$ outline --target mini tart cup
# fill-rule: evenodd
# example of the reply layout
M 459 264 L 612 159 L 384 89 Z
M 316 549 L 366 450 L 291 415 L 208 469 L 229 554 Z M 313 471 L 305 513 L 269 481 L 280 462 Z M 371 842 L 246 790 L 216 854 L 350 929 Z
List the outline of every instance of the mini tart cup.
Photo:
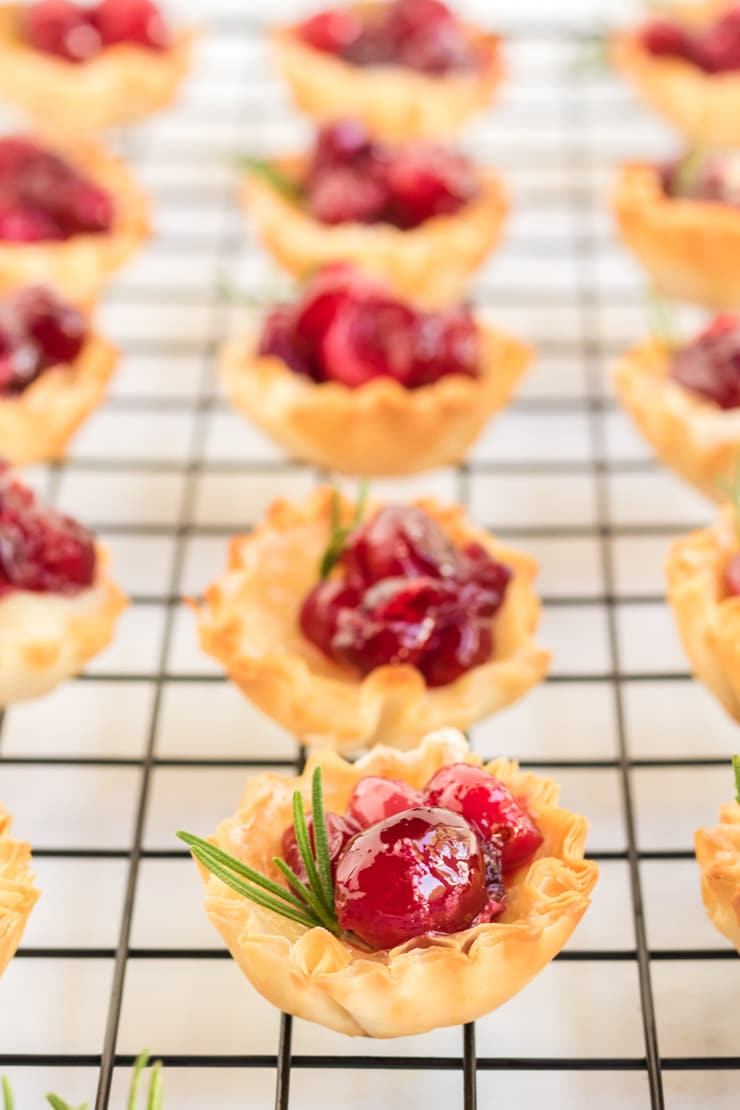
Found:
M 375 138 L 397 141 L 454 137 L 473 116 L 487 108 L 504 78 L 498 37 L 470 27 L 470 34 L 488 55 L 485 64 L 473 73 L 429 75 L 396 65 L 360 67 L 316 49 L 301 40 L 294 28 L 286 27 L 274 32 L 273 43 L 279 66 L 298 107 L 320 123 L 349 117 L 361 121 Z
M 201 646 L 224 666 L 230 677 L 253 703 L 306 743 L 350 750 L 382 741 L 397 748 L 410 748 L 426 733 L 447 724 L 462 728 L 511 704 L 545 676 L 551 656 L 534 642 L 541 607 L 532 587 L 538 566 L 531 558 L 499 544 L 492 536 L 471 526 L 458 506 L 442 506 L 432 500 L 415 503 L 432 516 L 457 545 L 478 541 L 513 571 L 505 602 L 494 619 L 495 651 L 490 661 L 471 670 L 445 687 L 428 688 L 421 673 L 411 665 L 382 665 L 366 677 L 329 659 L 303 636 L 298 623 L 302 602 L 317 580 L 319 561 L 329 539 L 333 491 L 322 487 L 302 507 L 285 501 L 275 501 L 268 511 L 265 523 L 247 536 L 232 541 L 227 572 L 207 590 L 203 604 L 196 608 Z M 345 500 L 341 501 L 341 518 L 349 524 L 355 507 Z
M 91 304 L 114 271 L 126 261 L 149 235 L 148 205 L 145 197 L 122 162 L 99 147 L 86 143 L 65 145 L 50 142 L 44 137 L 39 140 L 46 147 L 55 149 L 111 194 L 115 205 L 114 221 L 110 231 L 99 234 L 77 234 L 67 240 L 32 243 L 15 243 L 0 240 L 0 293 L 26 285 L 38 283 L 50 285 L 74 303 Z
M 731 510 L 725 508 L 714 526 L 690 534 L 676 541 L 671 547 L 667 562 L 668 598 L 674 613 L 680 635 L 694 674 L 719 700 L 731 716 L 740 721 L 740 598 L 727 595 L 724 579 L 727 563 L 738 547 Z
M 102 651 L 111 642 L 117 617 L 126 605 L 126 598 L 107 575 L 107 552 L 98 544 L 98 573 L 94 585 L 78 594 L 70 596 L 57 594 L 18 591 L 0 598 L 0 708 L 47 693 L 65 679 L 80 672 L 88 660 Z
M 697 831 L 695 835 L 696 856 L 701 871 L 702 895 L 709 918 L 718 930 L 740 951 L 740 805 L 733 803 L 722 807 L 720 813 L 720 824 L 712 828 Z
M 28 918 L 39 897 L 39 893 L 34 886 L 34 876 L 30 869 L 31 853 L 29 844 L 16 841 L 12 838 L 12 819 L 0 803 L 0 978 L 18 949 Z
M 303 277 L 326 263 L 341 261 L 352 262 L 389 283 L 399 296 L 433 306 L 445 305 L 462 299 L 474 273 L 499 241 L 509 202 L 500 179 L 488 170 L 480 173 L 481 195 L 453 215 L 433 217 L 416 228 L 405 231 L 387 224 L 366 225 L 352 222 L 330 226 L 318 222 L 298 203 L 288 198 L 258 173 L 248 171 L 243 180 L 242 198 L 267 248 L 282 266 L 293 275 Z M 282 159 L 275 164 L 288 176 L 300 181 L 302 158 Z
M 18 5 L 1 5 L 0 10 L 0 97 L 13 104 L 42 127 L 55 134 L 90 135 L 113 126 L 130 123 L 170 104 L 190 66 L 194 34 L 188 31 L 178 34 L 170 48 L 161 52 L 126 44 L 106 48 L 98 57 L 84 64 L 74 64 L 35 49 L 24 42 L 18 34 L 19 9 Z
M 117 349 L 95 334 L 91 334 L 74 363 L 55 366 L 46 371 L 20 395 L 8 397 L 0 396 L 0 453 L 11 464 L 17 465 L 56 460 L 64 456 L 68 442 L 87 417 L 102 401 L 118 361 Z
M 643 47 L 635 34 L 616 35 L 612 42 L 612 57 L 615 65 L 636 88 L 646 102 L 680 131 L 692 144 L 711 145 L 740 145 L 740 72 L 717 74 L 704 73 L 698 66 L 678 57 L 656 57 Z
M 616 390 L 621 402 L 661 460 L 708 496 L 720 501 L 722 496 L 719 484 L 722 480 L 730 481 L 735 473 L 740 445 L 740 409 L 725 410 L 676 383 L 670 377 L 672 353 L 662 342 L 651 340 L 642 344 L 623 357 L 617 367 L 615 377 Z
M 654 166 L 633 163 L 623 167 L 618 178 L 613 198 L 613 206 L 623 239 L 638 257 L 657 287 L 667 295 L 719 310 L 740 309 L 740 209 L 717 203 L 691 199 L 669 197 L 664 192 L 658 171 Z
M 281 359 L 256 355 L 254 337 L 230 342 L 222 349 L 219 374 L 232 404 L 261 427 L 294 456 L 340 473 L 365 476 L 400 476 L 461 462 L 492 415 L 506 406 L 531 359 L 532 351 L 519 341 L 482 326 L 482 354 L 480 378 L 450 375 L 431 385 L 410 391 L 391 378 L 378 378 L 354 390 L 335 382 L 315 383 L 291 371 Z
M 389 950 L 369 953 L 333 936 L 323 928 L 304 929 L 243 899 L 203 869 L 207 913 L 247 978 L 266 999 L 284 1011 L 348 1035 L 384 1038 L 426 1033 L 436 1028 L 470 1022 L 502 1006 L 542 970 L 564 946 L 588 906 L 598 874 L 597 864 L 584 860 L 587 821 L 557 806 L 558 790 L 556 783 L 519 772 L 517 765 L 501 759 L 485 766 L 523 799 L 537 821 L 545 840 L 533 861 L 508 877 L 506 910 L 501 919 L 454 934 L 427 936 Z M 325 750 L 312 757 L 303 775 L 297 779 L 266 773 L 249 782 L 236 816 L 222 823 L 211 841 L 261 872 L 280 878 L 271 858 L 281 853 L 281 833 L 292 824 L 292 792 L 298 787 L 310 807 L 312 768 L 321 765 L 327 810 L 343 813 L 355 784 L 368 774 L 401 779 L 419 789 L 443 766 L 462 761 L 480 765 L 460 733 L 449 728 L 427 737 L 416 750 L 403 755 L 381 746 L 353 765 Z

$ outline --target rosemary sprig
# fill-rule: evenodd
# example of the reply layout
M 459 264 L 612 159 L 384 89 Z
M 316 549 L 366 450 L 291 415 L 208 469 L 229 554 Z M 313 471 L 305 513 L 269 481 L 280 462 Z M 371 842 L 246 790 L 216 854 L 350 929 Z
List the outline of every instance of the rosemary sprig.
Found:
M 312 848 L 301 791 L 295 790 L 293 797 L 293 819 L 297 843 L 308 881 L 304 883 L 282 858 L 274 857 L 273 862 L 290 886 L 292 891 L 271 880 L 209 842 L 188 832 L 179 831 L 176 836 L 190 847 L 193 857 L 211 873 L 240 895 L 258 905 L 307 928 L 323 927 L 336 936 L 341 935 L 334 906 L 334 894 L 324 806 L 321 767 L 316 767 L 312 780 L 312 793 L 314 844 Z
M 13 1093 L 8 1078 L 3 1075 L 2 1080 L 3 1110 L 15 1110 L 15 1105 Z
M 76 1110 L 58 1096 L 53 1094 L 48 1094 L 46 1097 L 49 1105 L 55 1110 Z M 88 1104 L 86 1103 L 77 1109 L 79 1110 L 88 1110 Z
M 733 480 L 728 480 L 721 478 L 716 481 L 716 486 L 730 501 L 732 505 L 735 519 L 735 527 L 738 543 L 740 543 L 740 451 L 737 458 L 735 474 Z
M 367 482 L 363 481 L 360 485 L 354 515 L 349 525 L 341 526 L 341 503 L 338 491 L 334 491 L 331 509 L 331 532 L 328 544 L 320 563 L 320 578 L 324 580 L 329 577 L 332 571 L 339 561 L 344 551 L 347 539 L 360 524 L 364 516 L 368 490 Z
M 283 172 L 272 161 L 246 156 L 238 158 L 239 167 L 260 176 L 271 186 L 290 200 L 297 201 L 302 198 L 304 190 L 301 184 Z
M 678 164 L 673 177 L 672 187 L 675 195 L 682 197 L 688 197 L 692 196 L 697 185 L 706 157 L 706 150 L 704 146 L 698 145 L 690 150 Z
M 161 1062 L 156 1062 L 151 1069 L 149 1086 L 147 1095 L 146 1110 L 163 1110 L 164 1102 L 164 1085 Z M 134 1065 L 132 1078 L 126 1105 L 128 1110 L 135 1110 L 138 1105 L 138 1095 L 141 1076 L 148 1066 L 150 1058 L 149 1052 L 145 1051 L 139 1055 Z M 3 1076 L 0 1088 L 3 1097 L 2 1110 L 15 1110 L 15 1102 L 13 1092 L 8 1078 Z M 48 1094 L 45 1099 L 52 1110 L 75 1110 L 72 1106 L 59 1096 L 54 1094 Z M 88 1110 L 90 1104 L 84 1103 L 77 1110 Z
M 575 76 L 582 75 L 609 69 L 611 64 L 610 36 L 606 30 L 587 35 L 579 42 L 573 55 L 567 62 L 566 72 Z
M 733 768 L 735 777 L 736 795 L 736 800 L 740 805 L 740 755 L 733 755 Z
M 657 289 L 651 288 L 647 294 L 647 312 L 650 330 L 651 334 L 664 345 L 672 349 L 676 348 L 679 344 L 679 336 L 672 305 Z

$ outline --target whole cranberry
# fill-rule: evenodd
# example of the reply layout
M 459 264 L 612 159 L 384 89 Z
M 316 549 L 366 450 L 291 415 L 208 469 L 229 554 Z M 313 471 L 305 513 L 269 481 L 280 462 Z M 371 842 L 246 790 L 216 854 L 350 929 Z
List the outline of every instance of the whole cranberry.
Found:
M 358 781 L 347 804 L 345 815 L 358 823 L 361 828 L 366 828 L 404 811 L 421 806 L 423 801 L 421 793 L 401 780 L 384 778 L 379 776 L 366 776 Z
M 359 833 L 348 845 L 337 866 L 335 882 L 335 904 L 340 927 L 376 949 L 387 949 L 434 933 L 449 934 L 467 929 L 486 906 L 485 866 L 478 837 L 461 817 L 444 809 L 419 807 L 397 814 Z
M 292 306 L 279 306 L 271 311 L 264 319 L 258 345 L 258 355 L 278 358 L 288 366 L 296 374 L 312 377 L 311 358 L 296 333 L 295 323 L 296 313 Z
M 363 31 L 363 24 L 357 14 L 350 10 L 340 8 L 321 12 L 298 25 L 297 32 L 300 38 L 315 49 L 330 54 L 341 56 L 358 41 Z
M 732 597 L 740 597 L 740 553 L 736 553 L 730 559 L 727 564 L 725 572 L 725 580 L 728 592 Z
M 477 59 L 477 54 L 464 28 L 446 5 L 436 0 L 400 0 L 394 6 L 390 21 L 390 33 L 395 41 L 395 54 L 399 64 L 430 74 L 443 74 L 456 70 L 473 68 Z
M 347 845 L 360 830 L 359 824 L 349 817 L 326 812 L 325 819 L 329 852 L 333 876 L 339 858 Z M 282 842 L 282 858 L 299 878 L 305 883 L 308 877 L 298 845 L 294 827 L 292 825 L 284 831 Z M 308 816 L 307 821 L 310 844 L 315 853 L 315 836 L 312 818 Z
M 500 843 L 502 868 L 506 872 L 521 866 L 529 860 L 543 843 L 543 838 L 532 816 L 504 784 L 483 769 L 469 764 L 460 763 L 445 766 L 429 781 L 424 792 L 426 802 L 433 806 L 440 806 L 461 814 L 483 839 Z
M 481 616 L 492 617 L 497 613 L 503 603 L 512 575 L 508 567 L 496 561 L 482 544 L 474 542 L 464 546 L 463 552 L 466 562 L 464 581 L 467 586 L 472 586 L 473 590 L 471 602 Z
M 671 378 L 682 387 L 714 403 L 724 410 L 740 408 L 740 320 L 728 314 L 723 314 L 693 341 L 680 348 L 674 355 L 671 367 Z
M 347 544 L 342 560 L 342 566 L 349 581 L 367 587 L 388 578 L 429 576 L 435 578 L 455 577 L 461 573 L 464 564 L 462 554 L 447 537 L 437 523 L 421 509 L 413 506 L 389 506 L 380 509 L 355 532 Z
M 72 595 L 92 585 L 95 577 L 96 553 L 92 536 L 75 521 L 52 510 L 38 505 L 32 492 L 15 481 L 6 481 L 0 487 L 0 594 L 21 590 Z
M 413 382 L 415 388 L 434 384 L 443 377 L 454 374 L 477 378 L 481 371 L 481 334 L 471 310 L 466 307 L 461 307 L 433 313 L 420 314 L 417 329 L 417 348 Z
M 100 0 L 95 11 L 95 20 L 104 46 L 128 43 L 157 51 L 167 50 L 171 43 L 171 37 L 167 26 L 159 8 L 152 0 Z
M 665 19 L 658 19 L 647 24 L 640 34 L 640 41 L 644 49 L 655 56 L 671 56 L 688 58 L 693 55 L 694 48 L 693 37 L 689 31 L 677 24 Z
M 299 622 L 304 636 L 312 642 L 329 657 L 333 657 L 332 643 L 336 632 L 340 613 L 346 608 L 353 609 L 360 603 L 360 591 L 346 585 L 341 578 L 329 578 L 317 583 L 308 594 L 301 607 Z
M 95 25 L 93 12 L 67 0 L 39 0 L 23 10 L 22 34 L 29 45 L 38 50 L 72 63 L 85 63 L 98 55 L 102 45 L 100 35 Z
M 321 127 L 317 136 L 312 163 L 314 168 L 324 168 L 355 163 L 369 159 L 374 154 L 374 148 L 368 131 L 362 123 L 352 120 L 340 120 Z
M 28 243 L 58 240 L 63 238 L 63 233 L 56 223 L 41 209 L 21 203 L 3 203 L 0 199 L 0 240 L 7 242 Z
M 315 219 L 324 224 L 333 225 L 350 222 L 368 224 L 380 221 L 388 202 L 388 191 L 386 185 L 357 168 L 350 165 L 319 169 L 312 175 L 307 198 L 308 210 Z
M 734 71 L 740 68 L 740 7 L 735 6 L 725 13 L 699 37 L 695 52 L 697 61 L 706 72 L 714 74 Z
M 378 377 L 392 377 L 402 385 L 408 385 L 412 381 L 415 365 L 418 320 L 416 312 L 407 306 L 382 295 L 361 299 L 347 298 L 340 304 L 320 343 L 319 355 L 324 378 L 338 382 L 350 388 L 356 388 Z
M 79 310 L 63 301 L 48 289 L 34 286 L 23 289 L 13 299 L 12 308 L 16 313 L 27 336 L 33 340 L 43 355 L 45 362 L 50 365 L 73 362 L 81 352 L 87 336 L 87 325 L 84 317 Z

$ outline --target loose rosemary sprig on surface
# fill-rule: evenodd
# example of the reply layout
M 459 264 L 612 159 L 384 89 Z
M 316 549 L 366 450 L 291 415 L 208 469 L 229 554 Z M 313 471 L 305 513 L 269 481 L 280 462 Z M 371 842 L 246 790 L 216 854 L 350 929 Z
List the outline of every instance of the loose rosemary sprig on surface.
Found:
M 156 1062 L 151 1069 L 149 1086 L 146 1098 L 146 1110 L 163 1110 L 164 1102 L 164 1085 L 161 1062 Z M 135 1110 L 139 1104 L 138 1095 L 141 1076 L 148 1066 L 150 1058 L 149 1051 L 143 1051 L 134 1063 L 133 1073 L 125 1110 Z M 15 1110 L 15 1102 L 13 1092 L 8 1078 L 3 1076 L 1 1087 L 3 1097 L 2 1110 Z M 48 1093 L 46 1100 L 53 1110 L 75 1110 L 75 1109 L 58 1095 Z M 90 1105 L 85 1103 L 76 1110 L 88 1110 Z
M 347 539 L 360 524 L 364 516 L 368 490 L 367 482 L 363 481 L 359 486 L 355 512 L 349 525 L 341 526 L 341 501 L 338 491 L 334 491 L 331 510 L 331 532 L 328 544 L 320 562 L 320 578 L 324 580 L 329 577 L 332 571 L 339 561 L 344 551 Z
M 239 167 L 261 176 L 264 180 L 288 199 L 296 201 L 302 198 L 304 190 L 301 184 L 283 172 L 271 161 L 248 156 L 243 156 L 238 159 Z
M 740 805 L 740 755 L 733 755 L 733 767 L 735 778 L 736 796 L 736 800 Z
M 254 870 L 208 841 L 181 830 L 176 835 L 190 847 L 193 857 L 211 873 L 237 893 L 259 906 L 307 928 L 323 927 L 337 937 L 342 936 L 334 906 L 334 889 L 324 807 L 321 768 L 317 766 L 312 777 L 312 813 L 314 844 L 312 849 L 302 794 L 298 789 L 293 793 L 293 819 L 297 843 L 308 881 L 304 883 L 282 858 L 273 857 L 273 862 L 290 886 L 292 891 Z

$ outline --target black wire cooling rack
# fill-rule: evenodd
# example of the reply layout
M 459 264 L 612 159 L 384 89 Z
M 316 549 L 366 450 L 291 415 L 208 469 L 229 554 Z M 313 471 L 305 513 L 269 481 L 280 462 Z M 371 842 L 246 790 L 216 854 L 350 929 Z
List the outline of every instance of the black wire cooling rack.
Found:
M 613 403 L 607 367 L 644 329 L 642 278 L 617 247 L 605 207 L 605 188 L 616 160 L 671 149 L 671 138 L 608 74 L 577 67 L 585 30 L 575 15 L 564 28 L 543 3 L 545 18 L 509 27 L 511 80 L 500 105 L 469 134 L 468 146 L 507 175 L 516 204 L 509 238 L 476 283 L 476 300 L 500 322 L 538 346 L 540 362 L 517 400 L 463 467 L 399 483 L 378 482 L 380 494 L 430 492 L 462 500 L 476 520 L 532 550 L 542 562 L 543 641 L 557 653 L 550 680 L 519 705 L 473 732 L 473 744 L 486 755 L 508 754 L 561 780 L 566 803 L 589 814 L 602 877 L 592 908 L 568 948 L 516 1001 L 477 1025 L 391 1043 L 352 1041 L 273 1013 L 241 978 L 203 918 L 198 880 L 173 835 L 182 824 L 206 833 L 235 806 L 245 778 L 265 767 L 296 770 L 304 757 L 292 740 L 252 712 L 197 649 L 192 624 L 179 599 L 202 588 L 223 562 L 227 536 L 253 525 L 274 495 L 302 497 L 320 476 L 288 461 L 228 410 L 216 387 L 213 365 L 218 342 L 245 318 L 224 288 L 262 295 L 275 278 L 234 203 L 234 155 L 301 144 L 309 132 L 291 111 L 269 63 L 259 27 L 247 16 L 206 19 L 199 67 L 181 107 L 126 139 L 124 149 L 156 201 L 158 234 L 146 253 L 114 285 L 101 320 L 126 355 L 112 397 L 81 435 L 70 460 L 33 476 L 49 496 L 96 527 L 113 549 L 116 571 L 133 600 L 116 645 L 85 674 L 49 698 L 6 713 L 0 737 L 0 793 L 15 815 L 18 834 L 33 841 L 43 898 L 0 990 L 0 1070 L 12 1077 L 21 1110 L 33 1110 L 48 1087 L 80 1100 L 97 1089 L 96 1109 L 122 1106 L 127 1069 L 144 1044 L 166 1063 L 169 1108 L 269 1108 L 458 1106 L 470 1110 L 510 1101 L 560 1110 L 727 1109 L 738 1106 L 740 964 L 704 918 L 691 845 L 693 829 L 711 822 L 732 790 L 727 762 L 736 730 L 688 675 L 663 599 L 662 558 L 670 537 L 709 518 L 705 503 L 652 463 Z

